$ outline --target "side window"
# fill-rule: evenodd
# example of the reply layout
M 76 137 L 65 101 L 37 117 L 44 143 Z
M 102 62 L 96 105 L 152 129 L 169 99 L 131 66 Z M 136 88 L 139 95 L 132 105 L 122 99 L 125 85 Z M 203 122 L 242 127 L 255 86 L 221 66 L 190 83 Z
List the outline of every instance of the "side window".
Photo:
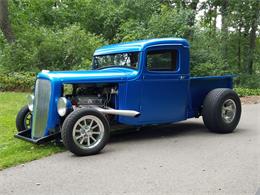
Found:
M 172 50 L 164 50 L 148 51 L 147 56 L 147 69 L 150 71 L 175 71 L 177 70 L 178 56 L 178 50 L 174 49 Z

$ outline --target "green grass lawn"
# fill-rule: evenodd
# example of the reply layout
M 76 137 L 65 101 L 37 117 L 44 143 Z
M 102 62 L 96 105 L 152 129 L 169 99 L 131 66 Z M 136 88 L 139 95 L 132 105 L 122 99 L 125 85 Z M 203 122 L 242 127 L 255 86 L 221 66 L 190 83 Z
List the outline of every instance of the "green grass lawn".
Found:
M 64 151 L 64 148 L 56 146 L 52 143 L 47 145 L 36 145 L 14 138 L 13 135 L 17 133 L 15 123 L 16 115 L 21 107 L 26 104 L 26 93 L 6 92 L 0 92 L 0 103 L 1 101 L 0 108 L 0 170 L 8 167 L 20 164 L 26 162 L 41 158 L 42 157 L 47 156 L 60 151 Z

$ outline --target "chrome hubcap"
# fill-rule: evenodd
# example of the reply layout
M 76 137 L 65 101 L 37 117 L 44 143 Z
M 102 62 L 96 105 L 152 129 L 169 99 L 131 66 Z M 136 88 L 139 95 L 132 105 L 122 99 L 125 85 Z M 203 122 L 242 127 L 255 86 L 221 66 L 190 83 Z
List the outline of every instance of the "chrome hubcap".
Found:
M 229 99 L 225 101 L 222 106 L 222 118 L 226 123 L 230 123 L 234 120 L 236 113 L 236 105 L 234 101 L 235 100 Z
M 74 141 L 80 148 L 85 149 L 89 149 L 94 147 L 98 145 L 101 141 L 104 135 L 104 126 L 102 122 L 98 117 L 92 115 L 88 115 L 79 119 L 74 126 L 73 131 L 73 139 Z

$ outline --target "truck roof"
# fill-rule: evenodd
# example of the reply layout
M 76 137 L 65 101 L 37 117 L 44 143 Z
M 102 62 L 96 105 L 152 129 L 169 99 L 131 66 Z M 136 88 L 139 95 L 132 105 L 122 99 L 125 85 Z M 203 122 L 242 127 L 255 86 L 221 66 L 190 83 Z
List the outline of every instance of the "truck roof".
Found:
M 167 44 L 182 45 L 185 47 L 189 47 L 189 44 L 187 40 L 186 39 L 178 38 L 158 38 L 156 39 L 152 39 L 142 40 L 130 42 L 126 42 L 122 43 L 114 44 L 109 45 L 98 48 L 95 52 L 94 55 L 103 55 L 117 53 L 129 52 L 133 52 L 144 51 L 144 49 L 150 46 L 161 45 Z

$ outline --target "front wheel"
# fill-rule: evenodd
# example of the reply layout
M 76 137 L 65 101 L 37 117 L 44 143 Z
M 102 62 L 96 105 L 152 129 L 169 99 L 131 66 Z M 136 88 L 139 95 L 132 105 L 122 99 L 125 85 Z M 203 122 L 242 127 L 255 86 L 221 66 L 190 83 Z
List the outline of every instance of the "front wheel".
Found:
M 27 105 L 23 107 L 22 107 L 18 113 L 16 119 L 16 127 L 18 132 L 30 129 L 31 127 L 32 118 L 32 114 Z
M 222 88 L 218 88 L 220 89 L 215 89 L 209 92 L 204 101 L 203 106 L 202 114 L 204 123 L 207 128 L 211 131 L 219 133 L 230 133 L 235 129 L 239 122 L 241 114 L 241 103 L 239 98 L 235 91 L 234 91 L 230 89 Z
M 76 155 L 81 156 L 92 155 L 97 153 L 102 150 L 108 141 L 109 140 L 110 132 L 109 124 L 105 116 L 101 113 L 93 109 L 81 108 L 72 112 L 65 120 L 62 127 L 61 134 L 63 142 L 66 148 Z

